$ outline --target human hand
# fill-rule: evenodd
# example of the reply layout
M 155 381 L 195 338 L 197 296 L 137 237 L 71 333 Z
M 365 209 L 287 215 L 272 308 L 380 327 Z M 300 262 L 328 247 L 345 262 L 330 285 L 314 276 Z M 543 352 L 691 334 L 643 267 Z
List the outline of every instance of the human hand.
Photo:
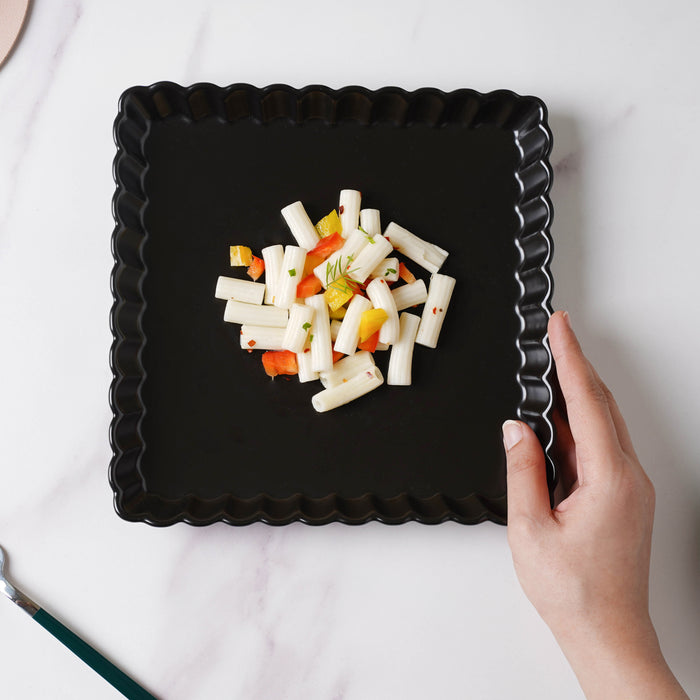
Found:
M 555 463 L 565 488 L 564 498 L 551 509 L 543 451 L 533 431 L 524 423 L 508 420 L 503 427 L 507 459 L 508 506 L 508 537 L 517 576 L 528 598 L 551 629 L 590 700 L 601 698 L 688 698 L 664 661 L 648 611 L 649 564 L 655 492 L 635 453 L 625 422 L 613 397 L 582 352 L 566 314 L 557 311 L 548 322 L 549 339 L 568 416 L 555 419 L 558 437 Z

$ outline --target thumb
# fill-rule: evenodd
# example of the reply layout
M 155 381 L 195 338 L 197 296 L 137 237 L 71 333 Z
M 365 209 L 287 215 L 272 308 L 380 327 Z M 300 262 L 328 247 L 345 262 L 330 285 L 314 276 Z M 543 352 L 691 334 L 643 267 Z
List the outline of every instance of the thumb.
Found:
M 520 421 L 507 420 L 503 425 L 503 437 L 507 462 L 507 484 L 508 518 L 509 524 L 517 518 L 526 517 L 531 519 L 540 520 L 551 514 L 550 500 L 547 483 L 544 453 L 536 435 L 528 425 Z

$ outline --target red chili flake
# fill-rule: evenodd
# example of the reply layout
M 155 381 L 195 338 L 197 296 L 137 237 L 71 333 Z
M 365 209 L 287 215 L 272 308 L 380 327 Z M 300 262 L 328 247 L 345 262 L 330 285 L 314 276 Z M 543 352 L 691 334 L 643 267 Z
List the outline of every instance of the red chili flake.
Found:
M 255 340 L 251 340 L 247 343 L 251 348 L 256 345 L 256 341 Z
M 437 312 L 437 307 L 433 307 L 432 312 L 435 315 Z
M 310 348 L 305 348 L 304 351 L 304 353 L 306 353 L 310 351 Z
M 252 354 L 253 350 L 252 349 L 248 349 L 248 353 L 251 354 Z
M 341 205 L 339 208 L 339 214 L 341 214 L 341 216 L 344 212 L 344 205 Z

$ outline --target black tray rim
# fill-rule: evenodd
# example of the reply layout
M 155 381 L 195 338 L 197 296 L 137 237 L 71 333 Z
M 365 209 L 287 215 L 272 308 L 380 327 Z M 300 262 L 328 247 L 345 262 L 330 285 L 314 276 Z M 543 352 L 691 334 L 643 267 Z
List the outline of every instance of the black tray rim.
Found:
M 200 526 L 221 522 L 239 526 L 259 522 L 281 526 L 297 521 L 315 526 L 329 523 L 360 524 L 375 521 L 393 525 L 413 521 L 432 525 L 448 521 L 471 524 L 489 521 L 507 524 L 506 493 L 492 499 L 476 492 L 459 500 L 440 493 L 423 499 L 404 493 L 386 499 L 370 493 L 351 499 L 332 494 L 316 499 L 299 494 L 277 499 L 264 492 L 248 500 L 228 494 L 209 500 L 190 494 L 173 501 L 147 491 L 140 463 L 144 445 L 141 424 L 146 410 L 140 391 L 147 374 L 140 357 L 147 340 L 139 323 L 146 306 L 142 285 L 148 270 L 140 250 L 148 234 L 143 222 L 148 200 L 143 185 L 148 166 L 143 150 L 152 121 L 178 115 L 194 122 L 211 116 L 231 122 L 246 118 L 262 124 L 282 118 L 298 123 L 321 119 L 330 125 L 351 121 L 365 124 L 390 123 L 399 128 L 419 124 L 437 127 L 455 123 L 474 129 L 487 124 L 511 131 L 522 158 L 515 175 L 520 192 L 515 208 L 521 223 L 516 241 L 522 258 L 514 273 L 522 291 L 515 310 L 522 326 L 516 342 L 523 361 L 516 378 L 523 393 L 516 416 L 533 427 L 546 453 L 550 488 L 557 478 L 550 452 L 554 441 L 553 410 L 553 364 L 547 336 L 547 322 L 552 313 L 553 281 L 550 268 L 553 246 L 550 230 L 553 214 L 550 196 L 553 174 L 549 159 L 553 143 L 545 103 L 536 96 L 521 96 L 508 89 L 483 93 L 467 88 L 446 92 L 432 87 L 408 91 L 391 85 L 373 91 L 356 85 L 335 89 L 317 84 L 297 89 L 281 83 L 259 88 L 243 82 L 223 87 L 201 82 L 187 87 L 165 80 L 146 86 L 132 86 L 122 93 L 112 131 L 117 151 L 112 165 L 115 188 L 111 206 L 115 224 L 110 241 L 114 263 L 109 280 L 114 301 L 109 315 L 113 340 L 110 351 L 111 383 L 108 397 L 113 416 L 108 434 L 113 455 L 108 469 L 116 513 L 124 520 L 164 527 L 179 522 Z

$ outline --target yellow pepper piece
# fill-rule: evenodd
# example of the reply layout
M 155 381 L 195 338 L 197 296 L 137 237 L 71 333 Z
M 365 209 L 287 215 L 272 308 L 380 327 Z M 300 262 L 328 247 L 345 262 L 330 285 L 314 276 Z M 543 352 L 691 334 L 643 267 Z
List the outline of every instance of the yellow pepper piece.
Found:
M 339 285 L 334 283 L 330 285 L 324 294 L 324 298 L 331 310 L 331 312 L 335 312 L 353 297 L 353 292 L 348 285 L 342 284 Z
M 380 309 L 371 309 L 363 312 L 360 321 L 360 342 L 364 342 L 380 329 L 383 324 L 388 318 L 387 312 L 383 309 L 379 308 Z
M 318 222 L 315 227 L 320 237 L 325 237 L 331 235 L 336 232 L 340 233 L 342 236 L 342 226 L 336 210 L 334 210 Z
M 347 309 L 343 305 L 338 308 L 330 311 L 329 316 L 330 320 L 341 320 L 345 317 Z
M 237 245 L 239 246 L 230 246 L 230 262 L 231 266 L 250 266 L 252 263 L 252 252 L 249 247 Z

